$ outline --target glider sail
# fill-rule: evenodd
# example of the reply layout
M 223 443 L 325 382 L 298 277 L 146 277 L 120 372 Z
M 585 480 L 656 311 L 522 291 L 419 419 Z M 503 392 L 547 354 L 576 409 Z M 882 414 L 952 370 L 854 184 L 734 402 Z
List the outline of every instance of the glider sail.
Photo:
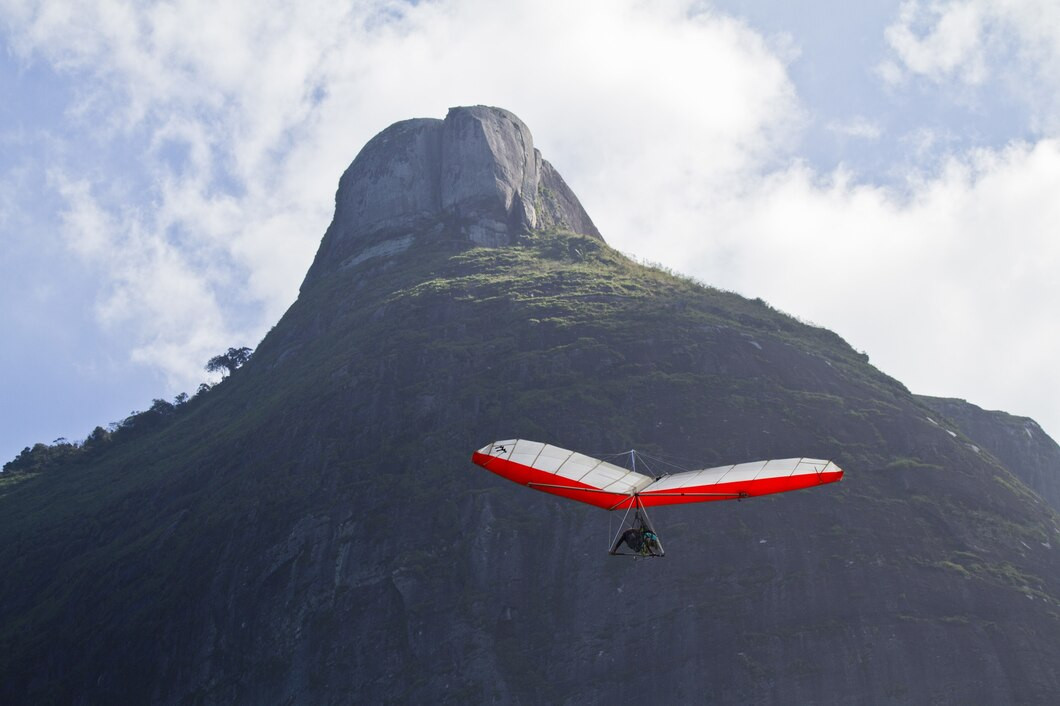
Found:
M 543 443 L 524 440 L 506 440 L 489 444 L 474 453 L 472 459 L 474 463 L 512 481 L 535 489 L 569 498 L 607 509 L 619 509 L 620 505 L 654 482 L 653 478 L 585 455 Z
M 640 500 L 644 506 L 652 506 L 751 497 L 801 489 L 838 481 L 844 472 L 831 461 L 805 458 L 788 459 L 759 461 L 679 473 L 660 478 L 641 492 Z
M 684 472 L 655 478 L 575 452 L 538 442 L 514 439 L 487 444 L 472 455 L 473 462 L 509 480 L 539 490 L 611 510 L 736 499 L 789 491 L 835 482 L 842 478 L 843 471 L 831 461 L 805 458 L 759 461 Z

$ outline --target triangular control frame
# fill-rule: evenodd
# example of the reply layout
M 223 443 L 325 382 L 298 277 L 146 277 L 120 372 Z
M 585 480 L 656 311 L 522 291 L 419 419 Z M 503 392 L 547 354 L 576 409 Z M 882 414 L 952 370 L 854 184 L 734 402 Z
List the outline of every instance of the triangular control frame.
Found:
M 649 518 L 645 507 L 640 499 L 639 494 L 633 494 L 633 501 L 627 509 L 617 532 L 609 544 L 609 554 L 613 556 L 640 558 L 660 558 L 665 556 L 665 550 Z M 639 537 L 634 535 L 637 546 L 631 546 L 626 540 L 626 533 L 631 530 L 641 533 Z M 629 516 L 630 511 L 634 511 L 634 517 L 630 521 Z

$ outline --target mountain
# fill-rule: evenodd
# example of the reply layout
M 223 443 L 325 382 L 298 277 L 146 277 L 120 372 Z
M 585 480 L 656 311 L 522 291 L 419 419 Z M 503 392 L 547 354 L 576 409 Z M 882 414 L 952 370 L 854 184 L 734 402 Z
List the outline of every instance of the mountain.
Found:
M 214 388 L 171 410 L 161 406 L 77 451 L 0 478 L 0 700 L 4 703 L 604 703 L 1048 703 L 1060 693 L 1060 516 L 1028 484 L 1019 447 L 1010 458 L 964 432 L 829 331 L 806 325 L 766 305 L 631 261 L 607 245 L 569 187 L 533 147 L 530 131 L 514 115 L 494 107 L 453 108 L 445 119 L 398 122 L 368 143 L 340 180 L 335 215 L 296 301 L 243 366 Z M 505 437 L 537 439 L 597 456 L 638 448 L 690 468 L 794 455 L 832 459 L 847 471 L 842 484 L 744 501 L 658 509 L 651 515 L 668 551 L 665 560 L 627 561 L 606 555 L 615 519 L 603 511 L 515 486 L 469 463 L 472 450 Z

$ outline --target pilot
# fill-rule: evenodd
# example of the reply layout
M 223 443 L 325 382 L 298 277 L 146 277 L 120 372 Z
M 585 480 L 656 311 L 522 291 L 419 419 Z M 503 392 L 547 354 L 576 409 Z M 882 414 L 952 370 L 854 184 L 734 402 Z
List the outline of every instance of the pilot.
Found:
M 623 543 L 627 545 L 631 551 L 642 556 L 662 556 L 661 546 L 657 536 L 642 517 L 638 514 L 635 519 L 632 527 L 624 531 L 611 549 L 611 554 L 616 554 Z
M 641 529 L 641 541 L 642 545 L 641 554 L 646 555 L 660 555 L 661 553 L 657 535 L 649 528 L 646 526 Z
M 635 553 L 643 553 L 644 544 L 643 539 L 643 534 L 641 528 L 629 528 L 622 535 L 612 552 L 616 552 L 623 542 Z

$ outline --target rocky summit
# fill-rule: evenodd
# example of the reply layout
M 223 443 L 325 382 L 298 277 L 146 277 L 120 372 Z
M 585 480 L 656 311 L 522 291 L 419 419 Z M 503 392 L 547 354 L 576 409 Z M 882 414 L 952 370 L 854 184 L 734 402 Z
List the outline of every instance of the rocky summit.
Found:
M 917 397 L 831 331 L 804 324 L 766 305 L 634 262 L 606 245 L 569 188 L 534 148 L 527 126 L 505 110 L 455 107 L 445 119 L 398 122 L 368 142 L 341 179 L 332 223 L 298 298 L 244 364 L 219 384 L 177 405 L 160 402 L 75 446 L 37 445 L 4 467 L 0 491 L 0 704 L 702 703 L 741 704 L 1046 704 L 1060 695 L 1060 523 L 1055 507 L 1058 448 L 1031 420 L 981 410 L 959 401 Z M 684 468 L 803 456 L 832 459 L 847 471 L 842 483 L 775 496 L 658 509 L 651 515 L 668 555 L 648 562 L 607 556 L 617 519 L 599 509 L 522 488 L 470 464 L 470 453 L 493 440 L 534 439 L 599 457 L 635 448 Z
M 310 271 L 310 279 L 330 269 L 352 267 L 370 257 L 393 254 L 410 246 L 415 239 L 457 234 L 475 245 L 508 246 L 541 227 L 600 237 L 597 229 L 561 176 L 535 149 L 529 129 L 513 113 L 497 108 L 477 106 L 452 108 L 445 119 L 415 119 L 396 123 L 372 138 L 340 179 L 334 219 Z

